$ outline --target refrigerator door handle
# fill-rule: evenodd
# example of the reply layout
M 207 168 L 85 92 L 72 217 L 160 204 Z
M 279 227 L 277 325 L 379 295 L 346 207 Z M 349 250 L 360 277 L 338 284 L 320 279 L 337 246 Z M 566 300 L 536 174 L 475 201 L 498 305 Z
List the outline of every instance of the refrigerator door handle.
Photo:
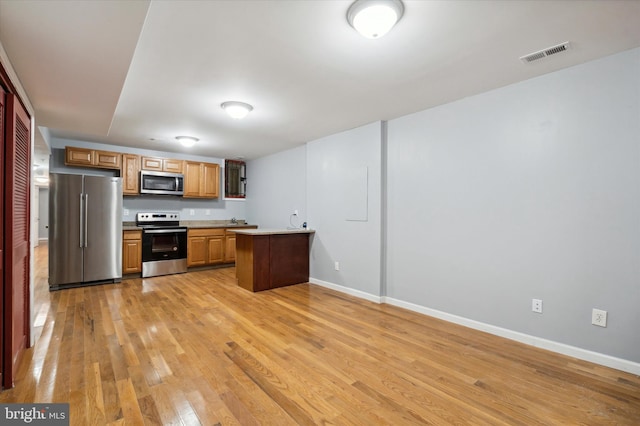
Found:
M 79 207 L 79 219 L 80 217 L 79 224 L 79 247 L 83 249 L 83 222 L 84 218 L 83 211 L 83 195 L 81 192 L 79 195 L 80 200 Z
M 85 194 L 85 198 L 84 219 L 84 247 L 88 247 L 88 198 L 89 198 L 88 194 Z

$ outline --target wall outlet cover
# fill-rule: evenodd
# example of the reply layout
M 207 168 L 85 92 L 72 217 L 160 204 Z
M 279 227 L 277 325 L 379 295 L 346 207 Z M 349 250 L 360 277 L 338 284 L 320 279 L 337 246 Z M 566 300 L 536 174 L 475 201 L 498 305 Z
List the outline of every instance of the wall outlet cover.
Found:
M 542 300 L 538 299 L 532 299 L 532 311 L 538 313 L 542 313 Z
M 592 313 L 592 324 L 598 326 L 602 327 L 606 327 L 607 325 L 607 311 L 602 310 L 593 308 Z

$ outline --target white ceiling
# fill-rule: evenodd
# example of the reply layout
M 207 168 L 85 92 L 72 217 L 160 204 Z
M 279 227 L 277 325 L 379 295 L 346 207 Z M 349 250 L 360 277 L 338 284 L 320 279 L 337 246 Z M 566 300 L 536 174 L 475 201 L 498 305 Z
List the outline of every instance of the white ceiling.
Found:
M 640 1 L 405 1 L 405 16 L 386 37 L 375 40 L 362 38 L 345 21 L 350 1 L 313 0 L 197 1 L 28 1 L 0 0 L 0 40 L 34 107 L 38 126 L 46 126 L 54 137 L 85 140 L 123 146 L 224 158 L 257 158 L 328 135 L 376 121 L 387 120 L 628 49 L 640 46 Z M 218 105 L 230 99 L 252 103 L 254 110 L 245 120 L 231 120 Z M 525 65 L 518 57 L 570 40 L 571 50 Z M 179 134 L 201 138 L 194 148 L 183 148 L 174 139 Z

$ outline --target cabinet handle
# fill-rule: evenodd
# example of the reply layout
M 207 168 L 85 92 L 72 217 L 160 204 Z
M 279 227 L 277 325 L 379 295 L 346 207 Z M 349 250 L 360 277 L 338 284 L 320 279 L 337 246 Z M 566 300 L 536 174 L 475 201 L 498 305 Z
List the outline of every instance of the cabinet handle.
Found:
M 79 201 L 80 199 L 79 206 L 79 247 L 83 249 L 83 234 L 84 228 L 83 224 L 84 220 L 83 207 L 83 195 L 81 192 L 79 195 Z

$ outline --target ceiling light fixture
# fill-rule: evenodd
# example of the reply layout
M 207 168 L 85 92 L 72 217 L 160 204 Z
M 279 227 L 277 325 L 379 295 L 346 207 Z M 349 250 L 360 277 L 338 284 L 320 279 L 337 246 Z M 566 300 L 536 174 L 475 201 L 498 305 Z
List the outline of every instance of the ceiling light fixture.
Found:
M 199 139 L 194 137 L 188 136 L 177 136 L 176 138 L 183 146 L 187 147 L 191 147 L 195 145 L 195 143 L 199 141 Z
M 382 37 L 399 21 L 404 12 L 404 7 L 401 0 L 356 0 L 349 8 L 347 12 L 347 19 L 350 25 L 362 35 L 367 38 L 373 39 Z
M 235 119 L 241 119 L 247 116 L 249 112 L 253 111 L 253 107 L 249 104 L 243 102 L 233 101 L 228 101 L 221 104 L 221 108 L 225 110 L 229 116 Z

